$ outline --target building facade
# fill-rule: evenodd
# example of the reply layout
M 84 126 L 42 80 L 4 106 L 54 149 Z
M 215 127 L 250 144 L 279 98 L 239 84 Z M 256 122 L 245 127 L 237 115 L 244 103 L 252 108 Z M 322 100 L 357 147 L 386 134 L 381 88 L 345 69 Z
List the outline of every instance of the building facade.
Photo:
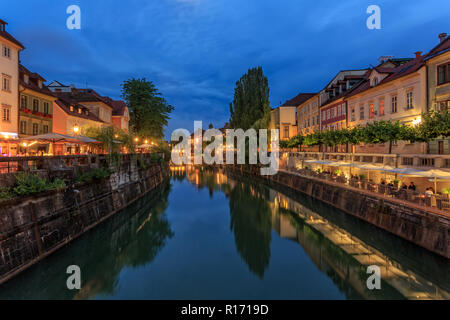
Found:
M 444 33 L 439 35 L 440 43 L 428 53 L 424 59 L 426 66 L 428 89 L 427 96 L 428 94 L 428 110 L 441 111 L 446 110 L 450 110 L 450 37 Z M 439 138 L 428 143 L 428 152 L 432 154 L 450 154 L 450 139 Z
M 24 46 L 6 31 L 7 22 L 0 20 L 0 46 L 1 51 L 0 56 L 1 83 L 0 94 L 0 155 L 16 155 L 17 151 L 17 145 L 13 142 L 18 136 L 19 95 L 19 60 L 20 51 L 24 49 Z
M 26 68 L 20 64 L 19 68 L 20 80 L 19 84 L 20 98 L 19 121 L 19 137 L 21 138 L 33 135 L 45 134 L 53 131 L 53 103 L 56 99 L 48 88 L 44 85 L 45 79 L 40 76 L 39 74 L 31 72 Z
M 298 133 L 297 112 L 297 108 L 307 100 L 314 96 L 314 93 L 300 93 L 295 97 L 287 101 L 282 105 L 280 107 L 276 108 L 271 111 L 271 120 L 270 129 L 279 129 L 280 136 L 280 140 L 287 140 L 297 135 Z
M 427 111 L 426 102 L 426 71 L 423 65 L 423 57 L 420 52 L 416 52 L 416 58 L 412 59 L 405 63 L 392 67 L 380 65 L 371 69 L 366 78 L 359 86 L 346 95 L 345 99 L 348 105 L 349 113 L 348 123 L 350 127 L 359 126 L 364 126 L 371 122 L 383 120 L 399 121 L 400 123 L 413 126 L 421 123 L 421 114 Z M 415 154 L 426 153 L 426 143 L 411 143 L 408 141 L 393 141 L 391 153 L 404 153 Z M 355 152 L 362 153 L 389 153 L 390 146 L 389 142 L 384 144 L 361 144 L 355 147 Z
M 315 94 L 297 107 L 297 111 L 298 135 L 306 135 L 320 130 L 319 100 L 319 95 Z

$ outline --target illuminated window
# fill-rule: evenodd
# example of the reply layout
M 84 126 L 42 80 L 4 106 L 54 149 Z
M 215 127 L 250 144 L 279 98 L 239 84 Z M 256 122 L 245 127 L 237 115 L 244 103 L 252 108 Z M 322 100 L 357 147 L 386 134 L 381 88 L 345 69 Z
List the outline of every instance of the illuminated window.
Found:
M 384 100 L 381 100 L 380 102 L 379 111 L 379 115 L 382 116 L 385 114 L 385 104 Z
M 370 105 L 369 103 L 369 119 L 372 119 L 374 115 L 374 106 L 372 102 Z

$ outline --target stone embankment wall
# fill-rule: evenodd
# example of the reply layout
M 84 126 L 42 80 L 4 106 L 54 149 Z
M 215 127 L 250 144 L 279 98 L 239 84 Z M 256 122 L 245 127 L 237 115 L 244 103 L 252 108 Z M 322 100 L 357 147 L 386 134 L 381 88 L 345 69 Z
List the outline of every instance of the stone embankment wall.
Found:
M 226 170 L 238 175 L 248 175 L 277 183 L 308 195 L 333 206 L 347 213 L 374 225 L 435 253 L 450 259 L 450 216 L 440 215 L 426 211 L 426 208 L 417 208 L 388 199 L 360 192 L 342 186 L 332 185 L 326 182 L 282 171 L 272 176 L 261 176 L 258 166 L 245 166 L 236 165 L 232 166 L 226 166 Z
M 100 181 L 71 186 L 60 192 L 53 191 L 20 198 L 13 199 L 3 202 L 0 207 L 0 284 L 37 262 L 105 220 L 149 192 L 151 192 L 168 177 L 168 167 L 164 164 L 150 164 L 144 169 L 139 169 L 135 159 L 124 164 L 107 179 Z

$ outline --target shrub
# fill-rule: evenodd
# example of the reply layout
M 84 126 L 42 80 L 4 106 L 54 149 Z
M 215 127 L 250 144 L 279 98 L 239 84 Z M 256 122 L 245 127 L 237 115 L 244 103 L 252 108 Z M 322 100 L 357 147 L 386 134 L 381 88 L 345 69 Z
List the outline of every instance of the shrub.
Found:
M 0 187 L 0 202 L 10 199 L 14 196 L 12 193 L 10 188 L 4 187 Z
M 21 172 L 16 175 L 16 186 L 12 189 L 16 195 L 26 195 L 40 192 L 48 190 L 47 182 L 36 174 L 30 174 L 25 172 Z
M 109 178 L 112 172 L 109 169 L 105 168 L 95 168 L 91 170 L 85 173 L 84 173 L 76 178 L 76 182 L 80 182 L 82 183 L 86 182 L 90 182 L 98 180 L 103 180 Z
M 147 165 L 146 165 L 144 160 L 142 158 L 138 157 L 137 160 L 137 164 L 139 169 L 144 169 L 144 171 L 147 167 Z
M 60 179 L 55 179 L 52 183 L 40 177 L 36 174 L 32 174 L 25 172 L 21 172 L 16 175 L 16 185 L 12 189 L 12 197 L 19 196 L 28 195 L 45 191 L 50 190 L 59 190 L 63 189 L 67 186 L 64 181 Z
M 443 191 L 444 194 L 450 194 L 450 186 L 449 188 L 445 188 Z

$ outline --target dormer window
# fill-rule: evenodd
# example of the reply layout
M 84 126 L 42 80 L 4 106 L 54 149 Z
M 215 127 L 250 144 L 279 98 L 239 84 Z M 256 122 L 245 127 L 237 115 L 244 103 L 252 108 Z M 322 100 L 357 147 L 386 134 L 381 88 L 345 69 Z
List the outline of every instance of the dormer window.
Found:
M 377 77 L 373 79 L 372 86 L 374 86 L 378 85 L 378 81 L 379 81 Z
M 42 84 L 43 86 L 42 80 L 38 80 L 38 84 L 39 88 L 43 89 L 42 88 Z
M 70 111 L 73 112 L 74 111 L 74 107 L 72 106 L 70 106 Z
M 85 114 L 88 115 L 89 115 L 89 110 L 85 110 Z
M 24 74 L 24 81 L 27 85 L 29 82 L 29 76 L 26 74 Z
M 81 114 L 82 114 L 82 109 L 80 108 L 78 108 L 78 113 Z

